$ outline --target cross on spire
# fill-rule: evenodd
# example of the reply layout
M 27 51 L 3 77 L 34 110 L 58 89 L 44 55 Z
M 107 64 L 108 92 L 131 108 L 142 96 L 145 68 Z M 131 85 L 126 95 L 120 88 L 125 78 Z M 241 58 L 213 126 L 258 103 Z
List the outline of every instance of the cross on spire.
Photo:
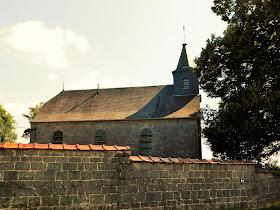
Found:
M 184 38 L 184 45 L 185 43 L 185 26 L 183 24 L 183 28 Z

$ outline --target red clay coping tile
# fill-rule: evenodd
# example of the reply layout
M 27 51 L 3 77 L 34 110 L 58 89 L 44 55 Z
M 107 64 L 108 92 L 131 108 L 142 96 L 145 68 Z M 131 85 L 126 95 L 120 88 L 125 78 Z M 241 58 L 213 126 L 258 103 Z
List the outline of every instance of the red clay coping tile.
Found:
M 78 145 L 80 144 L 72 145 L 68 145 L 64 143 L 62 144 L 53 144 L 51 143 L 47 144 L 29 143 L 31 144 L 13 143 L 9 143 L 5 142 L 0 144 L 0 149 L 40 149 L 63 150 L 70 150 L 93 151 L 130 151 L 130 148 L 127 146 L 121 146 L 113 145 L 115 146 L 97 145 L 91 145 L 93 144 L 85 145 Z M 169 164 L 173 163 L 178 164 L 178 163 L 199 164 L 224 164 L 247 165 L 256 165 L 256 163 L 252 161 L 234 160 L 220 160 L 214 159 L 210 160 L 204 159 L 179 158 L 181 157 L 176 158 L 166 157 L 167 158 L 162 157 L 158 157 L 144 156 L 139 155 L 137 156 L 130 156 L 130 160 L 133 162 L 139 162 L 162 163 L 169 163 Z
M 95 145 L 91 145 L 93 144 L 85 145 L 78 145 L 80 144 L 72 145 L 68 145 L 64 143 L 62 144 L 51 144 L 53 143 L 45 144 L 32 143 L 28 144 L 16 143 L 11 143 L 3 142 L 5 143 L 0 143 L 0 149 L 42 149 L 61 150 L 72 150 L 91 151 L 130 151 L 130 148 L 127 146 L 121 146 L 113 145 L 115 146 Z
M 197 159 L 183 158 L 177 157 L 179 158 L 174 158 L 166 157 L 168 158 L 158 157 L 154 157 L 148 156 L 150 157 L 144 156 L 139 155 L 137 156 L 130 156 L 130 160 L 133 162 L 141 162 L 160 163 L 179 164 L 185 163 L 190 164 L 226 164 L 245 165 L 255 165 L 257 164 L 252 161 L 234 160 L 218 160 L 214 159 L 210 160 L 206 159 Z

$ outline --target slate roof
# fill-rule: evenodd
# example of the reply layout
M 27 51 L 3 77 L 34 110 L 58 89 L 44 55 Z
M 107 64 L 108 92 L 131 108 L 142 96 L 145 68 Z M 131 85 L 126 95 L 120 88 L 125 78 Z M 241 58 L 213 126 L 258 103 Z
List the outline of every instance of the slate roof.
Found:
M 141 119 L 174 118 L 197 117 L 200 106 L 200 95 L 193 95 L 181 97 L 173 97 L 173 85 L 165 85 L 163 86 L 129 87 L 125 88 L 100 89 L 98 93 L 96 89 L 86 90 L 79 90 L 63 91 L 47 102 L 45 104 L 41 110 L 31 122 L 51 122 L 74 121 L 85 121 L 108 120 Z

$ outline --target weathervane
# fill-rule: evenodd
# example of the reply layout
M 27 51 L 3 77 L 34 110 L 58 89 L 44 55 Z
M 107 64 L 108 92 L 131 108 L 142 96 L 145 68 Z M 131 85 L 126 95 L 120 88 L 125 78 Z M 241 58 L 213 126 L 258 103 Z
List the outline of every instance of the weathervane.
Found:
M 64 91 L 65 83 L 64 85 L 64 81 L 62 84 L 63 88 L 63 92 Z

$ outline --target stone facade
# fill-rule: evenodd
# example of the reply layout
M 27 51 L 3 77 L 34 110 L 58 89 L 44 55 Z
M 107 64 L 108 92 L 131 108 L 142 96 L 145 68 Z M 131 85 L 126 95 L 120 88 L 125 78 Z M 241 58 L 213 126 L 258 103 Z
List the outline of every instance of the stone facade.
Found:
M 140 137 L 142 129 L 149 128 L 153 134 L 153 152 L 152 156 L 173 157 L 185 157 L 194 158 L 201 157 L 200 137 L 196 134 L 200 131 L 200 125 L 196 118 L 183 118 L 181 119 L 159 119 L 137 120 L 125 120 L 89 122 L 64 122 L 42 123 L 33 123 L 32 126 L 37 128 L 31 134 L 32 142 L 45 143 L 49 143 L 55 130 L 60 130 L 63 134 L 63 143 L 70 144 L 94 144 L 94 137 L 97 130 L 101 129 L 106 132 L 106 145 L 128 145 L 131 149 L 132 156 L 140 154 Z
M 243 163 L 239 164 L 218 164 L 202 163 L 198 164 L 172 163 L 134 162 L 128 150 L 118 151 L 112 147 L 105 147 L 106 151 L 75 151 L 67 150 L 77 148 L 72 146 L 65 150 L 54 150 L 50 144 L 48 149 L 2 149 L 0 156 L 0 209 L 7 209 L 127 209 L 203 209 L 256 208 L 280 201 L 280 177 L 269 173 L 256 173 L 255 165 Z M 17 145 L 12 148 L 33 148 L 33 145 Z

